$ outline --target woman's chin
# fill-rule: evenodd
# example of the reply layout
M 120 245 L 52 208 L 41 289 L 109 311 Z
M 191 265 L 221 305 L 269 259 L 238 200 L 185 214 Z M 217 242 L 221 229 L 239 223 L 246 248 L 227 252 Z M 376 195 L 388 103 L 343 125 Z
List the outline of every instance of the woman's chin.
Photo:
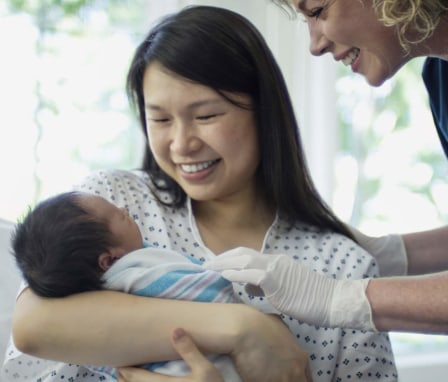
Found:
M 374 87 L 378 87 L 382 85 L 396 74 L 403 65 L 402 63 L 394 65 L 391 62 L 387 65 L 383 63 L 383 64 L 379 66 L 377 65 L 373 66 L 363 74 L 365 78 L 369 85 Z
M 365 78 L 367 82 L 370 86 L 377 87 L 381 86 L 382 84 L 390 78 L 390 76 L 380 75 L 364 75 Z

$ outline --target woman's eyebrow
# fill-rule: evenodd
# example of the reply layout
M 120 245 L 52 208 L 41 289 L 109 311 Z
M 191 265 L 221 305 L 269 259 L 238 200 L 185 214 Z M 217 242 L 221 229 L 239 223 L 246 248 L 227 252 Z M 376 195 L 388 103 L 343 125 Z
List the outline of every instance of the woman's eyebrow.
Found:
M 303 11 L 307 9 L 307 0 L 300 0 L 297 5 L 297 10 L 301 10 Z
M 163 111 L 163 108 L 157 105 L 146 103 L 145 104 L 145 108 L 146 110 Z
M 202 106 L 218 104 L 223 102 L 223 100 L 221 99 L 209 99 L 207 100 L 197 101 L 192 103 L 187 106 L 188 109 L 194 109 Z
M 202 106 L 218 104 L 223 103 L 223 99 L 208 99 L 206 100 L 201 100 L 193 102 L 185 106 L 186 109 L 194 109 Z M 148 103 L 145 104 L 145 109 L 147 110 L 160 111 L 164 111 L 164 108 L 156 104 Z

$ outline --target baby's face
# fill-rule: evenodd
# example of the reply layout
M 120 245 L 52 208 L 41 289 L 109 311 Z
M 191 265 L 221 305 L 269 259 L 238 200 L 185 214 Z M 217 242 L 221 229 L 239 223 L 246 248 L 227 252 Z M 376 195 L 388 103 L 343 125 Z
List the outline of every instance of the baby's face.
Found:
M 97 218 L 108 223 L 108 228 L 118 242 L 119 252 L 126 254 L 132 251 L 142 248 L 142 236 L 136 223 L 129 215 L 126 208 L 119 208 L 105 199 L 101 197 L 93 195 L 83 195 L 80 200 L 83 207 L 85 208 Z

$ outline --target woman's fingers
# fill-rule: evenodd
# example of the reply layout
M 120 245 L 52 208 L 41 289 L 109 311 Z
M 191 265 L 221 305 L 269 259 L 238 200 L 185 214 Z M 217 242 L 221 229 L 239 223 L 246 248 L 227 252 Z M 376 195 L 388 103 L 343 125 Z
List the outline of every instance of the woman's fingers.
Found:
M 174 348 L 179 355 L 188 365 L 191 369 L 190 379 L 185 380 L 197 381 L 224 382 L 224 379 L 218 370 L 213 365 L 199 350 L 191 337 L 181 328 L 178 328 L 173 331 L 171 342 Z
M 309 371 L 309 356 L 297 343 L 295 338 L 281 319 L 275 315 L 261 315 L 256 319 L 252 320 L 250 325 L 243 331 L 243 335 L 231 354 L 234 361 L 243 381 L 284 382 L 311 382 Z
M 184 380 L 180 378 L 168 376 L 148 371 L 142 368 L 134 367 L 125 367 L 117 369 L 118 382 L 179 382 Z M 186 381 L 191 381 L 187 379 Z
M 191 369 L 191 374 L 181 377 L 169 376 L 151 372 L 141 368 L 127 367 L 117 369 L 118 382 L 226 382 L 218 370 L 199 350 L 191 337 L 182 329 L 179 328 L 174 330 L 171 340 L 172 345 L 181 358 L 188 364 Z M 287 381 L 313 382 L 307 360 L 307 356 L 303 352 L 304 356 L 303 362 L 296 366 L 296 372 L 292 374 L 285 371 L 285 373 L 280 372 L 278 380 Z M 252 376 L 248 377 L 248 381 L 262 381 L 264 377 L 269 381 L 273 380 L 270 376 Z
M 176 377 L 159 374 L 155 372 L 151 372 L 141 368 L 129 367 L 117 368 L 118 382 L 225 382 L 223 377 L 218 370 L 213 365 L 199 350 L 191 337 L 182 329 L 178 328 L 173 331 L 171 342 L 173 347 L 179 355 L 187 364 L 191 369 L 190 374 L 182 377 Z

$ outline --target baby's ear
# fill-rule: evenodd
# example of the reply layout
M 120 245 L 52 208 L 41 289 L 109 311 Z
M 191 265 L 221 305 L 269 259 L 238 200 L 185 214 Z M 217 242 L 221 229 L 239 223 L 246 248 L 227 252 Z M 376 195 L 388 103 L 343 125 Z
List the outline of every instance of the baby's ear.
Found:
M 101 269 L 105 271 L 106 271 L 120 258 L 110 254 L 112 253 L 105 252 L 100 255 L 98 259 L 98 263 Z

